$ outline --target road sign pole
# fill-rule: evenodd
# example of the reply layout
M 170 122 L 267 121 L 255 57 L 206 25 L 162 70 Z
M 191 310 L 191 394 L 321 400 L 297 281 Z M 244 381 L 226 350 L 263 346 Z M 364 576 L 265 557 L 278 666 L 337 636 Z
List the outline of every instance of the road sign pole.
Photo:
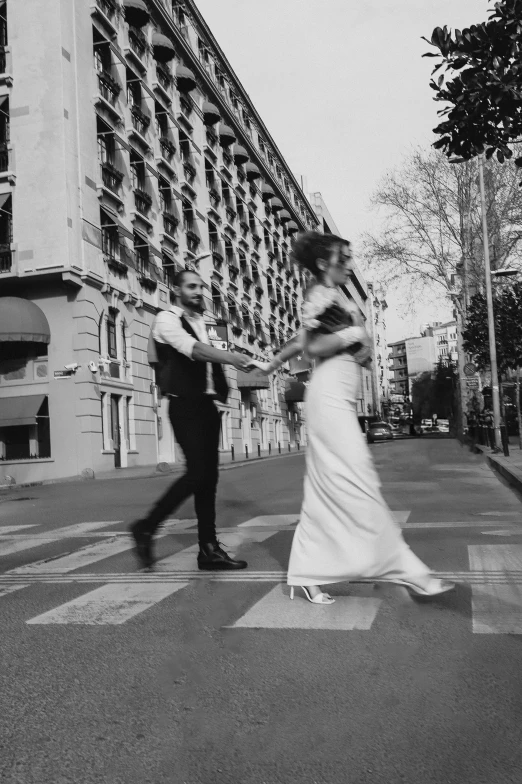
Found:
M 482 220 L 486 296 L 489 339 L 491 374 L 491 382 L 495 447 L 499 452 L 502 448 L 502 442 L 500 424 L 500 402 L 496 347 L 491 275 L 487 218 L 484 182 L 484 154 L 478 155 L 479 180 Z

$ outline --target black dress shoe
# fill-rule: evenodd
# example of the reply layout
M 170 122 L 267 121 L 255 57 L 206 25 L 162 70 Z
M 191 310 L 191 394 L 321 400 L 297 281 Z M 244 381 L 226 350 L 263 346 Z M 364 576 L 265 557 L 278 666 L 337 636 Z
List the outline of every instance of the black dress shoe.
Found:
M 232 559 L 222 548 L 219 542 L 201 544 L 197 560 L 199 570 L 235 570 L 247 568 L 247 561 Z
M 139 520 L 130 525 L 130 531 L 135 543 L 135 553 L 139 563 L 142 568 L 149 568 L 154 564 L 155 560 L 152 550 L 153 536 L 148 532 L 143 530 L 143 521 Z

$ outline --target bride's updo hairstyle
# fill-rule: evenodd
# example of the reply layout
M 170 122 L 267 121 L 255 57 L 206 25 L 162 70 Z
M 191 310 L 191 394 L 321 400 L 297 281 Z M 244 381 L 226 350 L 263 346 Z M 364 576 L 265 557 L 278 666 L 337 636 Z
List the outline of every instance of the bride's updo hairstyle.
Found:
M 311 231 L 298 234 L 292 250 L 292 260 L 301 267 L 308 270 L 313 275 L 317 278 L 321 277 L 322 272 L 317 265 L 317 260 L 321 259 L 328 260 L 335 248 L 344 245 L 350 245 L 348 241 L 336 235 L 325 233 L 326 234 Z

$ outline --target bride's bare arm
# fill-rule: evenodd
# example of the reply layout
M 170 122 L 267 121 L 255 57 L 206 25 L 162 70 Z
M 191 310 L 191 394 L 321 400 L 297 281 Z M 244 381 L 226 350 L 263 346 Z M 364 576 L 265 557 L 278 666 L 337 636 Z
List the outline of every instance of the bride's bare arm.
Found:
M 364 344 L 368 339 L 364 327 L 356 326 L 352 326 L 331 334 L 314 334 L 307 331 L 305 348 L 306 352 L 310 358 L 324 358 L 332 356 L 338 353 L 351 345 L 360 342 Z

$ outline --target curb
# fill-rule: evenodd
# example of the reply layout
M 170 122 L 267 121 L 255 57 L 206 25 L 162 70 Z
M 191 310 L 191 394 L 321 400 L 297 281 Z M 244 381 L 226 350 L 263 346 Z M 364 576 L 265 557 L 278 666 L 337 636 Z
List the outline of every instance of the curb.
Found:
M 511 487 L 522 493 L 522 470 L 512 465 L 507 458 L 500 455 L 491 454 L 486 451 L 489 448 L 478 444 L 477 447 L 482 453 L 490 467 L 504 478 Z
M 257 457 L 224 463 L 219 465 L 220 472 L 257 464 L 261 462 L 275 460 L 302 455 L 306 454 L 306 448 L 300 449 L 302 450 L 267 456 Z M 0 485 L 0 492 L 4 493 L 18 489 L 36 487 L 48 485 L 78 483 L 85 484 L 86 480 L 78 476 L 69 477 L 14 484 Z M 183 473 L 184 465 L 176 466 L 168 471 L 161 471 L 153 470 L 149 473 L 137 476 L 106 476 L 102 475 L 95 477 L 90 481 L 100 482 L 107 481 L 124 481 L 140 479 L 161 478 L 159 477 L 173 476 Z

